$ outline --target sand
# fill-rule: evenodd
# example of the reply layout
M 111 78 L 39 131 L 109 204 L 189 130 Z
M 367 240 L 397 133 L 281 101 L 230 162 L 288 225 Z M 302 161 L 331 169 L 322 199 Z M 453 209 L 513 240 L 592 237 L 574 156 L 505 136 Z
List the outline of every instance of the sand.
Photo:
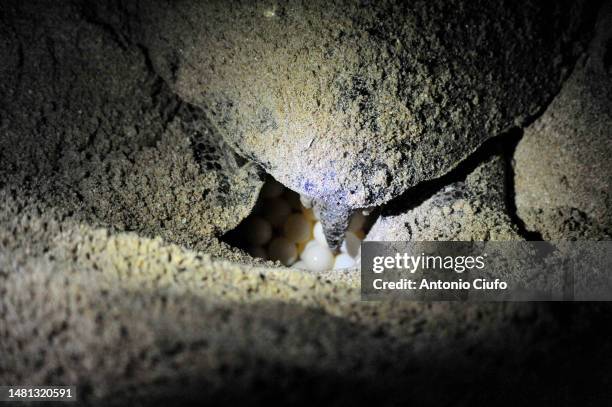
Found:
M 159 50 L 112 27 L 123 26 L 124 10 L 100 10 L 84 2 L 3 2 L 0 18 L 0 232 L 0 384 L 77 384 L 82 405 L 222 403 L 257 405 L 264 403 L 345 405 L 359 402 L 386 405 L 404 403 L 472 405 L 480 400 L 546 403 L 560 399 L 588 404 L 606 384 L 610 346 L 607 334 L 611 309 L 604 304 L 483 304 L 392 302 L 361 302 L 357 271 L 310 273 L 256 260 L 223 242 L 223 234 L 248 216 L 266 174 L 262 167 L 234 154 L 216 122 L 210 120 L 199 105 L 180 92 L 160 63 Z M 486 173 L 467 171 L 459 176 L 470 188 L 470 202 L 487 197 L 483 219 L 494 219 L 504 237 L 521 232 L 507 203 L 509 191 L 490 187 L 486 180 L 508 170 L 507 160 L 492 159 Z M 429 162 L 424 151 L 412 157 L 428 177 L 460 159 L 442 142 Z M 545 77 L 550 88 L 533 100 L 536 107 L 549 97 L 563 76 L 560 67 Z M 576 384 L 576 372 L 593 374 L 574 394 L 560 394 L 557 390 Z M 459 224 L 460 235 L 483 237 L 482 222 L 472 236 L 468 224 Z M 347 118 L 357 114 L 358 99 L 347 99 Z M 498 131 L 516 117 L 514 112 L 490 128 Z M 270 172 L 280 171 L 278 165 L 259 158 L 259 163 Z M 423 202 L 441 192 L 434 190 L 417 198 Z M 434 97 L 424 95 L 424 115 Z M 478 132 L 474 140 L 482 140 L 495 132 Z M 358 170 L 363 178 L 373 175 L 368 168 Z M 403 174 L 397 180 L 415 180 L 419 177 Z M 303 168 L 290 163 L 298 178 Z M 424 129 L 438 124 L 423 122 Z M 579 347 L 587 337 L 590 346 Z M 478 106 L 491 106 L 483 99 Z

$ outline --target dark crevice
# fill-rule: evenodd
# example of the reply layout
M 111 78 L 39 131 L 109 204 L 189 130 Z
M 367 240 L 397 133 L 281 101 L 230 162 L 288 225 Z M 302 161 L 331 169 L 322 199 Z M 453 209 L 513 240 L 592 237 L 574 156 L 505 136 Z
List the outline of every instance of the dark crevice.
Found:
M 506 211 L 513 223 L 517 228 L 517 232 L 527 241 L 539 241 L 544 240 L 539 232 L 528 230 L 524 222 L 518 215 L 515 199 L 515 192 L 513 162 L 514 152 L 523 135 L 523 130 L 519 128 L 514 128 L 506 133 L 488 140 L 481 145 L 477 150 L 462 161 L 452 170 L 439 178 L 422 182 L 391 201 L 381 209 L 388 216 L 398 215 L 416 208 L 449 185 L 459 182 L 464 182 L 469 174 L 473 172 L 478 166 L 494 155 L 500 155 L 505 160 L 505 187 Z
M 523 130 L 519 130 L 520 136 L 508 143 L 508 148 L 503 156 L 505 163 L 505 185 L 506 209 L 513 223 L 517 228 L 520 235 L 527 241 L 540 241 L 544 240 L 542 234 L 537 231 L 532 231 L 528 230 L 524 222 L 518 214 L 518 210 L 516 204 L 515 176 L 513 159 L 516 148 L 522 137 L 524 132 Z
M 530 126 L 540 118 L 562 91 L 566 82 L 572 75 L 577 66 L 582 63 L 587 58 L 589 45 L 592 41 L 595 35 L 594 24 L 598 12 L 602 5 L 602 2 L 597 2 L 600 4 L 595 4 L 587 18 L 583 22 L 579 30 L 582 35 L 582 52 L 571 62 L 567 56 L 564 56 L 564 64 L 568 68 L 557 89 L 537 111 L 524 119 L 520 128 L 512 129 L 517 133 L 517 137 L 509 138 L 505 141 L 505 144 L 503 157 L 505 161 L 505 184 L 506 210 L 521 237 L 528 241 L 541 241 L 545 240 L 541 232 L 529 230 L 523 220 L 518 214 L 518 210 L 516 204 L 515 174 L 513 157 L 517 147 L 524 134 L 524 130 Z
M 491 157 L 495 155 L 506 155 L 505 152 L 512 151 L 522 136 L 522 131 L 518 128 L 514 128 L 503 134 L 486 141 L 471 154 L 459 163 L 454 169 L 442 176 L 431 180 L 423 181 L 386 204 L 383 209 L 386 215 L 394 216 L 404 213 L 417 207 L 450 184 L 465 181 L 468 175 L 474 171 L 478 166 Z
M 142 54 L 144 58 L 145 66 L 152 76 L 153 75 L 158 78 L 161 79 L 161 77 L 157 72 L 154 67 L 154 65 L 148 49 L 142 44 L 139 43 L 135 45 L 140 51 Z
M 602 59 L 603 61 L 604 68 L 608 73 L 612 73 L 612 39 L 608 39 L 604 48 L 604 55 Z
M 565 83 L 571 76 L 577 65 L 586 57 L 588 46 L 594 35 L 594 30 L 584 23 L 579 31 L 588 39 L 584 41 L 585 46 L 581 54 L 572 61 L 565 58 L 565 64 L 568 68 L 557 89 L 537 111 L 521 120 L 521 126 L 512 128 L 507 132 L 487 140 L 471 154 L 457 165 L 454 169 L 442 176 L 431 180 L 423 181 L 381 207 L 380 211 L 391 216 L 404 213 L 417 207 L 447 186 L 453 183 L 462 181 L 482 163 L 495 154 L 501 154 L 505 161 L 506 210 L 512 221 L 518 229 L 518 233 L 527 241 L 539 241 L 544 240 L 540 232 L 528 230 L 524 222 L 518 215 L 515 199 L 515 192 L 513 158 L 515 150 L 524 133 L 524 129 L 528 127 L 541 117 L 562 90 Z M 591 16 L 592 19 L 598 13 L 594 12 Z M 600 7 L 594 7 L 595 11 Z
M 521 130 L 531 126 L 536 120 L 540 118 L 556 98 L 562 90 L 566 82 L 570 78 L 577 66 L 587 58 L 589 46 L 595 36 L 595 23 L 598 12 L 602 5 L 603 1 L 595 1 L 590 11 L 585 17 L 578 31 L 577 37 L 572 43 L 576 46 L 580 46 L 580 51 L 577 55 L 569 54 L 566 52 L 562 53 L 562 65 L 568 68 L 560 79 L 558 87 L 540 107 L 537 111 L 525 117 L 521 122 Z
M 171 89 L 161 76 L 157 72 L 152 61 L 149 50 L 144 45 L 136 43 L 135 46 L 139 50 L 143 57 L 145 66 L 149 74 L 150 80 L 150 95 L 155 104 L 159 107 L 162 120 L 161 119 L 162 128 L 160 134 L 164 133 L 167 129 L 169 125 L 179 113 L 180 110 L 184 103 L 180 97 L 175 93 Z

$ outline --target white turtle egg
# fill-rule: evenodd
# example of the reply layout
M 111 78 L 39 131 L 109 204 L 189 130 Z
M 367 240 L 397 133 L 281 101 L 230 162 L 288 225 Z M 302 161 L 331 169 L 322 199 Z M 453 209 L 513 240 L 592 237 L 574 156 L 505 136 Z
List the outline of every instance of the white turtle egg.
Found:
M 297 268 L 303 270 L 307 270 L 308 268 L 303 260 L 299 260 L 293 264 L 292 267 Z
M 360 249 L 361 240 L 351 231 L 347 231 L 343 242 L 340 249 L 341 253 L 345 253 L 354 258 L 358 256 Z
M 354 232 L 362 229 L 365 223 L 366 219 L 366 217 L 359 211 L 354 213 L 349 222 L 348 229 L 349 231 L 353 231 Z
M 309 240 L 304 246 L 301 252 L 299 257 L 303 260 L 304 258 L 304 254 L 309 247 L 313 245 L 317 245 L 318 243 L 317 241 L 313 240 Z M 299 246 L 298 249 L 299 251 Z
M 328 244 L 326 240 L 321 222 L 316 222 L 314 226 L 313 234 L 315 239 L 317 242 L 325 247 L 328 247 Z
M 289 216 L 285 222 L 283 230 L 285 235 L 290 241 L 298 243 L 307 241 L 310 237 L 310 222 L 301 214 L 296 213 Z
M 326 245 L 324 246 L 318 243 L 307 246 L 302 254 L 302 258 L 305 264 L 309 270 L 314 271 L 323 271 L 332 269 L 334 262 L 334 257 L 331 251 Z
M 260 196 L 264 198 L 275 198 L 281 196 L 284 190 L 284 186 L 276 180 L 270 180 L 263 185 L 261 189 Z
M 343 269 L 348 268 L 355 267 L 355 259 L 349 255 L 345 253 L 342 253 L 337 256 L 336 256 L 334 264 L 334 269 Z
M 287 239 L 283 237 L 278 237 L 272 240 L 268 248 L 268 255 L 271 260 L 278 260 L 286 266 L 290 266 L 296 261 L 298 253 L 297 252 L 297 248 L 295 244 Z
M 269 222 L 259 216 L 249 216 L 245 222 L 245 236 L 248 243 L 254 246 L 260 246 L 266 244 L 272 237 L 272 228 Z
M 263 207 L 264 218 L 270 222 L 274 226 L 281 226 L 292 211 L 289 205 L 284 199 L 278 198 L 274 198 L 265 200 Z

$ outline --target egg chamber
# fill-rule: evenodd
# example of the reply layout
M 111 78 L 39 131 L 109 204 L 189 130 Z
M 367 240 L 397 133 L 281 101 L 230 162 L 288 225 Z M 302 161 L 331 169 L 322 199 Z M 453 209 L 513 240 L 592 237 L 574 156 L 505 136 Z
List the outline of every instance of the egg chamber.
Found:
M 343 239 L 337 249 L 331 249 L 324 234 L 319 209 L 312 207 L 312 202 L 278 182 L 269 175 L 261 189 L 257 202 L 250 214 L 237 227 L 226 234 L 223 238 L 229 244 L 248 253 L 252 257 L 276 262 L 303 270 L 319 272 L 332 269 L 348 269 L 358 267 L 360 263 L 360 248 L 361 242 L 377 217 L 369 211 L 356 211 L 351 216 Z

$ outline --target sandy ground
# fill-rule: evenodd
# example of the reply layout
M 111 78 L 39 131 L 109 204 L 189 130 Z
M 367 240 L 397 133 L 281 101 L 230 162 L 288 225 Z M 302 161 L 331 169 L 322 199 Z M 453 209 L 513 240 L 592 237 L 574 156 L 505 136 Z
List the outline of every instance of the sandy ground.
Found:
M 389 302 L 361 303 L 357 271 L 314 274 L 257 261 L 219 239 L 248 215 L 264 179 L 260 169 L 235 155 L 200 111 L 177 97 L 154 70 L 147 48 L 115 32 L 80 3 L 7 2 L 0 16 L 0 161 L 0 384 L 77 384 L 82 404 L 101 405 L 145 404 L 152 401 L 174 403 L 217 402 L 251 404 L 276 401 L 299 405 L 315 402 L 338 406 L 363 402 L 390 405 L 418 400 L 425 405 L 470 405 L 486 399 L 491 405 L 518 402 L 593 405 L 609 381 L 609 320 L 612 309 L 605 304 L 484 304 Z M 475 205 L 474 194 L 487 197 L 484 219 L 473 218 L 480 237 L 484 225 L 499 226 L 501 236 L 521 233 L 507 204 L 507 190 L 492 188 L 478 171 L 464 179 L 468 198 L 460 209 Z M 457 237 L 469 232 L 461 224 L 450 229 Z M 493 176 L 508 169 L 493 159 Z M 424 205 L 414 216 L 423 217 Z

